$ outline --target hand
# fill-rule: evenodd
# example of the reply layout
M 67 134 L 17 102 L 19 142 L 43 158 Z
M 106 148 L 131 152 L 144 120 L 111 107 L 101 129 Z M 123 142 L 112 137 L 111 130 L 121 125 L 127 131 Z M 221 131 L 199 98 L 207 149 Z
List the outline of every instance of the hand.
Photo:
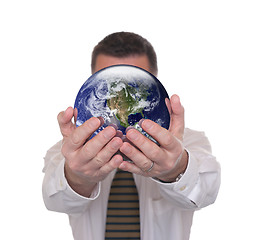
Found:
M 102 118 L 93 117 L 80 126 L 76 128 L 75 124 L 72 121 L 73 116 L 76 120 L 77 114 L 77 110 L 70 107 L 64 112 L 59 113 L 58 117 L 58 121 L 63 138 L 62 153 L 66 159 L 65 166 L 65 172 L 66 178 L 72 188 L 81 195 L 88 197 L 97 183 L 105 178 L 110 172 L 118 167 L 124 159 L 119 155 L 114 155 L 122 145 L 122 141 L 121 138 L 116 136 L 118 133 L 115 127 L 111 126 L 107 127 L 89 141 L 90 136 L 100 127 L 103 122 Z
M 187 154 L 182 145 L 184 130 L 184 110 L 177 95 L 173 95 L 170 100 L 166 99 L 166 103 L 171 117 L 170 126 L 168 130 L 163 128 L 159 125 L 149 120 L 143 120 L 141 127 L 156 140 L 161 145 L 159 146 L 144 136 L 138 131 L 134 129 L 129 129 L 126 135 L 131 144 L 125 141 L 120 149 L 120 151 L 133 161 L 133 163 L 123 162 L 120 166 L 121 169 L 145 176 L 152 177 L 156 177 L 164 181 L 171 182 L 175 180 L 178 175 L 186 169 L 188 160 L 187 158 Z

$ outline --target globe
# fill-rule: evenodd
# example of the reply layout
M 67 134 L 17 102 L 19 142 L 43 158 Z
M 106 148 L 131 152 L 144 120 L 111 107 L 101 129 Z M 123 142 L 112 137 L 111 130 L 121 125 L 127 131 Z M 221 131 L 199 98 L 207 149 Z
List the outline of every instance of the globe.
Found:
M 76 122 L 76 126 L 79 126 L 92 117 L 102 117 L 104 120 L 104 124 L 92 134 L 91 138 L 94 136 L 110 124 L 116 124 L 119 130 L 121 130 L 125 136 L 127 127 L 132 126 L 137 129 L 143 134 L 152 140 L 155 141 L 152 137 L 142 130 L 138 123 L 142 119 L 149 119 L 157 123 L 162 127 L 168 129 L 170 122 L 170 116 L 164 99 L 169 97 L 164 87 L 156 77 L 147 71 L 135 66 L 127 65 L 115 65 L 103 69 L 95 73 L 87 79 L 80 89 L 77 95 L 74 106 L 78 110 L 78 114 Z

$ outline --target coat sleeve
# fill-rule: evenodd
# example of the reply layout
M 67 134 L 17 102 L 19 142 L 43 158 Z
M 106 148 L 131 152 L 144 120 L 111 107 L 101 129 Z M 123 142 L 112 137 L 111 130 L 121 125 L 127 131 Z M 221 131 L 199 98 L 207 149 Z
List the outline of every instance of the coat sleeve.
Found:
M 178 182 L 174 183 L 163 183 L 159 182 L 160 192 L 163 197 L 179 207 L 186 209 L 199 209 L 207 206 L 215 202 L 219 190 L 220 184 L 220 166 L 216 159 L 212 154 L 211 146 L 207 138 L 203 132 L 199 132 L 188 129 L 185 129 L 184 139 L 183 144 L 189 155 L 189 160 L 187 168 L 183 176 Z M 159 180 L 153 180 L 157 182 Z
M 101 186 L 101 183 L 98 184 L 91 194 L 90 198 L 86 198 L 76 193 L 68 184 L 64 175 L 64 167 L 65 159 L 61 152 L 61 141 L 60 141 L 47 151 L 46 155 L 44 159 L 45 163 L 43 171 L 45 173 L 42 188 L 43 198 L 45 205 L 48 210 L 72 214 L 80 213 L 86 210 L 90 205 L 92 201 L 96 199 L 99 195 Z

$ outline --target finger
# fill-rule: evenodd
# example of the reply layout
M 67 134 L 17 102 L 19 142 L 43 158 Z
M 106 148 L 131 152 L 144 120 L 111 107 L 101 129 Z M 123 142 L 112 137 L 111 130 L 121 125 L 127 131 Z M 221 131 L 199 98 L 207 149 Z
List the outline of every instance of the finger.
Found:
M 171 116 L 172 112 L 170 101 L 167 97 L 165 100 L 165 101 L 168 111 Z
M 159 143 L 161 147 L 167 150 L 172 151 L 177 145 L 178 140 L 166 129 L 161 127 L 160 125 L 150 120 L 147 119 L 141 122 L 141 127 L 152 137 Z M 154 148 L 153 150 L 155 150 Z
M 69 138 L 69 141 L 66 142 L 67 146 L 66 146 L 70 151 L 74 151 L 78 149 L 82 146 L 83 146 L 87 139 L 99 128 L 101 123 L 99 119 L 95 117 L 92 117 L 80 126 L 75 129 Z
M 163 155 L 163 151 L 157 144 L 150 140 L 139 132 L 138 130 L 134 129 L 130 129 L 127 133 L 126 135 L 129 141 L 131 141 L 137 148 L 141 150 L 146 157 L 154 161 L 158 161 Z M 151 120 L 146 120 L 149 121 Z
M 131 160 L 132 160 L 135 165 L 144 172 L 146 172 L 150 167 L 152 163 L 152 161 L 148 158 L 140 151 L 136 148 L 134 147 L 130 144 L 126 142 L 125 142 L 120 149 L 120 151 L 124 154 Z
M 74 110 L 74 119 L 75 125 L 77 121 L 78 111 L 76 107 Z
M 112 157 L 110 161 L 109 161 L 104 165 L 100 168 L 100 171 L 105 175 L 107 175 L 115 169 L 117 169 L 123 161 L 123 160 L 122 156 L 117 154 Z
M 108 126 L 99 133 L 94 137 L 90 140 L 84 145 L 82 151 L 83 149 L 84 158 L 88 160 L 88 159 L 92 159 L 96 156 L 98 155 L 98 154 L 112 138 L 114 138 L 116 134 L 116 130 L 114 127 L 110 126 Z M 119 149 L 115 149 L 114 152 L 112 152 L 111 156 L 107 156 L 108 160 L 109 160 L 114 153 Z M 119 138 L 118 137 L 114 143 L 118 141 L 119 139 L 119 143 L 122 143 L 122 140 Z M 98 156 L 98 158 L 100 162 L 102 158 Z
M 119 166 L 120 169 L 124 171 L 126 171 L 137 174 L 138 175 L 143 175 L 146 173 L 142 171 L 138 166 L 133 163 L 127 162 L 128 161 L 123 161 Z
M 119 130 L 117 130 L 116 137 L 123 138 L 123 132 Z
M 63 137 L 67 137 L 72 133 L 75 128 L 75 126 L 72 122 L 72 120 L 74 112 L 72 107 L 68 107 L 65 111 L 60 112 L 57 117 L 58 122 L 61 132 L 63 136 Z
M 172 110 L 171 115 L 171 119 L 170 124 L 169 131 L 180 140 L 182 141 L 183 140 L 184 128 L 184 109 L 182 105 L 181 104 L 180 99 L 178 95 L 173 95 L 170 100 L 170 105 Z
M 123 143 L 120 137 L 114 137 L 104 148 L 100 150 L 92 160 L 88 164 L 88 168 L 91 168 L 97 170 L 102 167 L 110 161 L 110 160 L 117 152 L 122 145 Z
M 135 164 L 130 162 L 124 161 L 119 165 L 120 170 L 126 171 L 147 177 L 149 177 L 154 176 L 159 174 L 159 172 L 156 164 L 153 165 L 153 164 L 154 163 L 149 161 L 149 166 L 147 170 L 145 171 L 141 169 Z M 157 168 L 157 172 L 156 170 Z

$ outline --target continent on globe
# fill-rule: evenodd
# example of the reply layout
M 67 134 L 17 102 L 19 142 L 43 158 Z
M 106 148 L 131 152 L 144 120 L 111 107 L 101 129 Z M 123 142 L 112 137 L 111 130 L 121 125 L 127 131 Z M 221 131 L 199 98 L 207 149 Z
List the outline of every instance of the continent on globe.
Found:
M 164 99 L 169 97 L 165 89 L 158 79 L 150 73 L 138 67 L 127 65 L 115 65 L 103 69 L 95 73 L 85 81 L 77 95 L 74 106 L 78 111 L 76 126 L 79 126 L 92 117 L 101 117 L 104 119 L 104 123 L 91 137 L 93 137 L 110 124 L 116 124 L 119 130 L 126 136 L 126 128 L 132 126 L 139 130 L 143 134 L 150 139 L 156 142 L 156 141 L 139 127 L 139 122 L 142 118 L 151 120 L 157 123 L 164 128 L 168 129 L 170 122 L 170 116 Z
M 117 87 L 117 83 L 112 83 L 111 85 L 110 92 L 111 98 L 107 100 L 107 104 L 117 119 L 120 123 L 120 125 L 126 128 L 131 125 L 128 122 L 128 117 L 132 114 L 136 114 L 140 113 L 143 119 L 144 117 L 143 111 L 145 106 L 141 103 L 146 101 L 148 96 L 147 89 L 144 87 L 140 88 L 136 88 L 127 84 L 124 82 L 122 85 L 126 86 L 119 91 L 115 91 L 116 87 Z

